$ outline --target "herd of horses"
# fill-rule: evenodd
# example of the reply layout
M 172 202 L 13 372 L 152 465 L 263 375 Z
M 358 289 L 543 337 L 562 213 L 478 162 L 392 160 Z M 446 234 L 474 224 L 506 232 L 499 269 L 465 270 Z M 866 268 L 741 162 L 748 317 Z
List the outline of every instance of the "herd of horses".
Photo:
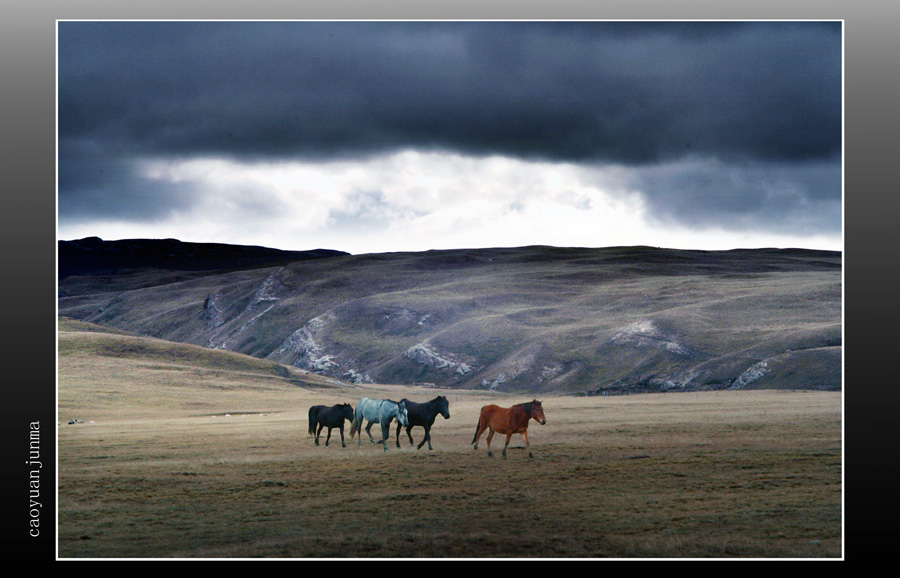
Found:
M 342 447 L 346 447 L 344 432 L 345 421 L 350 421 L 350 439 L 358 433 L 358 444 L 362 445 L 362 428 L 366 421 L 365 430 L 372 444 L 380 444 L 387 452 L 391 423 L 396 420 L 396 447 L 400 449 L 400 433 L 404 427 L 411 445 L 415 445 L 411 431 L 413 427 L 424 427 L 425 434 L 417 449 L 427 443 L 429 450 L 433 450 L 430 431 L 438 415 L 450 419 L 449 402 L 445 396 L 439 396 L 425 403 L 417 403 L 405 398 L 398 402 L 388 399 L 361 398 L 354 409 L 348 402 L 332 406 L 316 405 L 309 409 L 309 434 L 315 436 L 315 445 L 319 446 L 320 435 L 323 429 L 328 428 L 324 446 L 328 446 L 333 428 L 339 429 Z M 505 434 L 506 439 L 502 455 L 506 459 L 506 450 L 513 434 L 521 434 L 524 438 L 529 458 L 533 458 L 527 434 L 528 425 L 532 419 L 543 425 L 546 421 L 540 401 L 533 400 L 506 408 L 491 404 L 482 407 L 472 443 L 477 451 L 479 439 L 485 431 L 489 430 L 486 439 L 489 456 L 493 456 L 490 443 L 494 433 Z M 381 440 L 375 441 L 370 429 L 376 423 L 380 424 L 382 432 Z

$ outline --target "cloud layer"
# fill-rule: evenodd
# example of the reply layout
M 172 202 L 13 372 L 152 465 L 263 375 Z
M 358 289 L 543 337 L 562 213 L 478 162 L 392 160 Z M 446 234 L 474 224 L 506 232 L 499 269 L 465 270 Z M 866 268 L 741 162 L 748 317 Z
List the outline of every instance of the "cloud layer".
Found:
M 59 22 L 59 212 L 61 232 L 81 223 L 172 223 L 216 206 L 224 228 L 230 203 L 235 212 L 263 221 L 304 205 L 295 218 L 322 232 L 348 230 L 355 225 L 380 234 L 434 214 L 443 221 L 452 207 L 489 216 L 501 205 L 522 216 L 539 201 L 558 209 L 596 215 L 596 206 L 623 203 L 643 219 L 684 228 L 841 235 L 842 33 L 840 22 L 676 23 L 630 22 Z M 399 194 L 394 170 L 411 171 L 411 189 Z M 545 174 L 566 174 L 567 183 L 554 182 Z M 342 176 L 326 178 L 328 167 Z

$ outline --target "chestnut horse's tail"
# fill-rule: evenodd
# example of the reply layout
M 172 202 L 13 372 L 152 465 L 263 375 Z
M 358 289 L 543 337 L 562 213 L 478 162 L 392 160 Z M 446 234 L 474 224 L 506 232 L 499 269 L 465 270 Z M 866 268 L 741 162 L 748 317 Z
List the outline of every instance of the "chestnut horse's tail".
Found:
M 471 444 L 475 444 L 480 432 L 482 431 L 482 424 L 484 405 L 481 410 L 473 439 Z

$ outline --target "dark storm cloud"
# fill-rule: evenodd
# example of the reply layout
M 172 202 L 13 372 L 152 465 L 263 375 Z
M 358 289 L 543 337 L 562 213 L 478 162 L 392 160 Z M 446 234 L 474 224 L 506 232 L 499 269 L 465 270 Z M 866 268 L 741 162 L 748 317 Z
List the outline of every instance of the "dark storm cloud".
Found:
M 687 152 L 727 158 L 808 159 L 838 154 L 841 140 L 841 31 L 838 23 L 792 23 L 406 22 L 244 22 L 60 22 L 59 27 L 59 137 L 91 139 L 120 152 L 147 154 L 323 155 L 371 153 L 401 147 L 438 147 L 478 154 L 494 153 L 556 159 L 642 163 L 677 157 Z
M 492 155 L 630 168 L 627 184 L 643 196 L 650 216 L 691 226 L 835 233 L 841 229 L 842 31 L 840 22 L 62 22 L 58 23 L 59 221 L 95 215 L 151 221 L 200 203 L 205 193 L 194 184 L 145 177 L 136 161 L 214 157 L 252 161 L 358 159 L 408 149 L 448 151 L 473 156 Z M 349 209 L 331 217 L 340 225 L 364 218 Z
M 644 166 L 628 174 L 627 185 L 643 193 L 651 217 L 661 222 L 688 223 L 695 227 L 742 231 L 754 230 L 786 234 L 803 235 L 825 234 L 840 235 L 842 224 L 841 179 L 841 164 L 832 162 L 742 164 L 728 164 L 712 161 L 686 160 L 678 163 Z
M 190 184 L 162 183 L 144 178 L 137 165 L 128 157 L 122 158 L 110 154 L 91 142 L 76 142 L 61 139 L 59 143 L 58 166 L 58 209 L 61 219 L 71 221 L 89 220 L 97 218 L 124 218 L 142 221 L 154 221 L 189 207 L 196 196 Z

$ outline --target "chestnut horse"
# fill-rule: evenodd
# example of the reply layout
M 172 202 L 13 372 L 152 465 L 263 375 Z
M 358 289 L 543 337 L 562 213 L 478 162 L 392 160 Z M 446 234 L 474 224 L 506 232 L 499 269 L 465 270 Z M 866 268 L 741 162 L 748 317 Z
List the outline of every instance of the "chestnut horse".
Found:
M 530 402 L 515 405 L 509 408 L 503 408 L 496 405 L 487 405 L 482 407 L 476 431 L 472 443 L 477 451 L 479 438 L 486 429 L 490 429 L 486 439 L 489 457 L 493 455 L 491 450 L 490 443 L 494 433 L 506 434 L 506 439 L 502 454 L 503 458 L 506 459 L 506 449 L 513 433 L 521 433 L 524 438 L 529 458 L 534 458 L 530 449 L 530 445 L 527 434 L 527 430 L 530 420 L 534 419 L 543 425 L 546 421 L 540 401 L 534 400 Z

